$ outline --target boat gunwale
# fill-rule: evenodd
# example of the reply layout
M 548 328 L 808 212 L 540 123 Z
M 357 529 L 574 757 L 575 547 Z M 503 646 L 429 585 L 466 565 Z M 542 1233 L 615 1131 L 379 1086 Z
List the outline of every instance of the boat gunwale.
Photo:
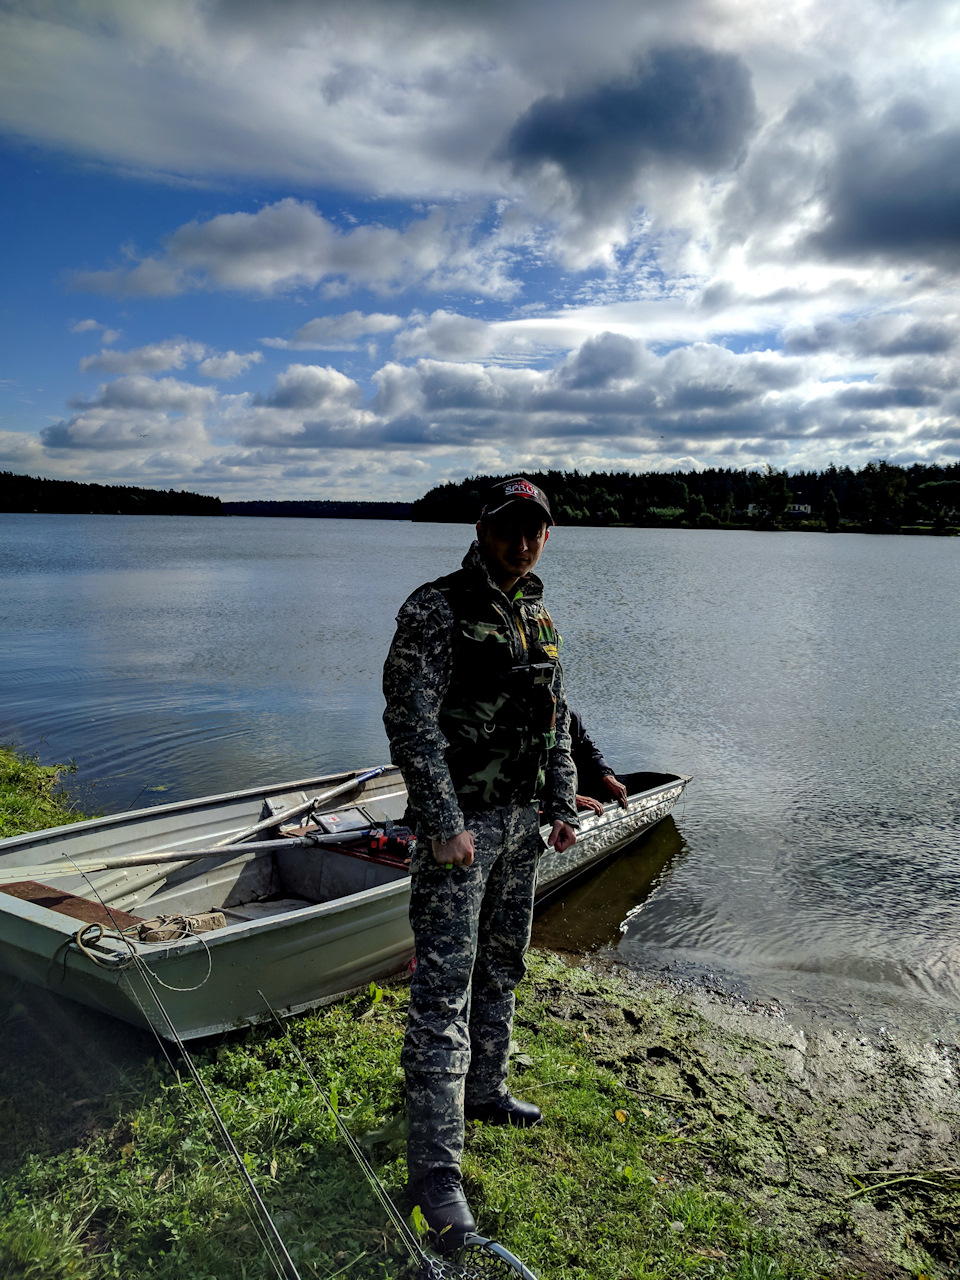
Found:
M 361 768 L 328 775 L 252 787 L 230 792 L 169 802 L 159 805 L 105 815 L 0 839 L 0 859 L 7 852 L 37 841 L 59 838 L 70 833 L 96 831 L 138 820 L 204 808 L 211 808 L 257 796 L 285 795 L 290 792 L 315 788 L 320 784 L 338 785 L 362 774 L 365 770 Z M 385 773 L 400 772 L 396 765 L 369 766 L 373 768 L 383 768 Z
M 669 780 L 642 791 L 628 793 L 628 801 L 631 805 L 636 801 L 654 796 L 661 792 L 679 787 L 681 792 L 692 779 L 692 775 L 672 775 L 662 774 Z M 607 819 L 605 825 L 614 826 L 634 816 L 629 809 L 625 809 L 615 800 L 604 802 L 604 811 L 602 815 L 592 814 L 589 810 L 581 812 L 587 815 L 585 820 L 596 824 L 602 819 Z M 544 824 L 540 830 L 549 830 L 551 824 Z M 593 825 L 587 830 L 593 830 Z

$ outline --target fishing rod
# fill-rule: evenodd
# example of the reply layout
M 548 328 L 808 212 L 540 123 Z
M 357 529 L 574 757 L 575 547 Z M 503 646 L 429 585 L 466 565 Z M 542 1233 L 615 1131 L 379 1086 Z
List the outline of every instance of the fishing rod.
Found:
M 241 857 L 302 848 L 333 848 L 384 835 L 383 827 L 373 827 L 328 833 L 323 831 L 299 836 L 293 835 L 271 840 L 252 841 L 230 846 L 219 845 L 190 851 L 131 854 L 85 860 L 68 858 L 66 865 L 60 866 L 51 862 L 0 868 L 0 883 L 14 883 L 42 875 L 45 879 L 106 870 L 121 870 L 131 867 L 176 864 L 218 859 L 220 866 Z
M 316 796 L 312 799 L 298 804 L 271 816 L 219 842 L 218 847 L 227 846 L 239 843 L 260 832 L 282 824 L 315 809 L 331 800 L 362 786 L 367 782 L 381 775 L 387 770 L 388 766 L 378 766 L 360 773 L 340 784 Z
M 154 976 L 114 919 L 109 907 L 82 869 L 77 868 L 127 943 L 133 963 L 141 977 L 169 1032 L 169 1037 L 176 1045 L 192 1079 L 207 1106 L 221 1140 L 232 1159 L 255 1209 L 259 1224 L 254 1220 L 254 1225 L 277 1273 L 286 1280 L 303 1280 L 273 1219 L 193 1059 L 155 988 Z M 173 1066 L 159 1032 L 138 997 L 135 988 L 130 984 L 131 991 L 147 1023 L 171 1067 Z
M 294 847 L 312 847 L 318 844 L 347 842 L 350 838 L 347 834 L 320 830 L 314 835 L 284 837 L 281 841 L 252 841 L 250 837 L 281 825 L 295 818 L 310 814 L 320 823 L 322 819 L 314 810 L 386 773 L 389 766 L 378 766 L 362 772 L 304 802 L 290 807 L 237 832 L 206 849 L 196 850 L 156 850 L 145 853 L 118 855 L 95 855 L 73 859 L 63 855 L 72 866 L 82 871 L 122 870 L 142 866 L 157 870 L 118 886 L 118 890 L 108 894 L 108 900 L 140 892 L 193 862 L 211 858 L 221 859 L 220 866 L 238 858 Z M 17 866 L 0 866 L 0 883 L 14 883 L 20 880 L 74 875 L 73 870 L 59 869 L 51 862 Z M 354 838 L 366 836 L 368 831 L 354 832 Z
M 318 1080 L 303 1055 L 261 989 L 258 994 L 277 1027 L 333 1119 L 335 1126 L 361 1167 L 381 1205 L 387 1213 L 418 1271 L 418 1280 L 518 1280 L 537 1280 L 536 1276 L 514 1255 L 498 1243 L 474 1233 L 467 1234 L 461 1247 L 449 1258 L 439 1259 L 426 1252 L 403 1218 L 376 1172 Z

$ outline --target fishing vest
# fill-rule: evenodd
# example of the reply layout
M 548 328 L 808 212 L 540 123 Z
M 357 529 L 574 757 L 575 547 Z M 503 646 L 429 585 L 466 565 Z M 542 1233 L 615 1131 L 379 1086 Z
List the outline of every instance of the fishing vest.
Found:
M 448 743 L 446 758 L 458 800 L 465 809 L 484 809 L 534 801 L 543 789 L 548 756 L 555 743 L 556 706 L 553 692 L 558 640 L 552 620 L 538 595 L 527 601 L 520 596 L 511 604 L 496 600 L 475 571 L 461 570 L 433 584 L 447 600 L 454 614 L 451 681 L 439 713 L 439 726 Z

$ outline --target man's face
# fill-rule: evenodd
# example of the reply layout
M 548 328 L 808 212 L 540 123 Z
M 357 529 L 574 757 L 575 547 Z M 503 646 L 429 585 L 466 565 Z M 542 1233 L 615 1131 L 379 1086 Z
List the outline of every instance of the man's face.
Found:
M 480 521 L 477 526 L 478 541 L 491 575 L 500 586 L 511 585 L 534 568 L 549 537 L 549 530 L 545 521 L 533 503 L 518 503 L 495 516 Z

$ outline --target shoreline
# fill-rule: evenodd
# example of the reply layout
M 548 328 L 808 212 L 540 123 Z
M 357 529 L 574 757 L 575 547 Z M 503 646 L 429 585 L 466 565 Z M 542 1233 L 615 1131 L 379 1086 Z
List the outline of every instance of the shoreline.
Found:
M 510 1088 L 544 1108 L 545 1123 L 532 1132 L 468 1126 L 463 1175 L 481 1229 L 514 1250 L 545 1280 L 675 1280 L 680 1276 L 765 1280 L 954 1280 L 960 1272 L 960 1123 L 957 1046 L 912 1044 L 896 1038 L 801 1032 L 775 1011 L 642 975 L 623 975 L 571 965 L 553 954 L 534 951 L 518 997 Z M 172 1078 L 149 1035 L 4 978 L 0 980 L 0 1123 L 0 1269 L 6 1280 L 137 1275 L 181 1203 L 196 1229 L 168 1242 L 169 1260 L 193 1274 L 205 1247 L 219 1253 L 218 1268 L 195 1273 L 231 1279 L 255 1273 L 256 1241 L 237 1236 L 247 1211 L 187 1088 Z M 291 1234 L 311 1234 L 348 1178 L 357 1213 L 383 1241 L 384 1266 L 358 1276 L 403 1276 L 395 1243 L 318 1106 L 303 1089 L 282 1042 L 265 1029 L 241 1029 L 196 1048 L 194 1056 L 232 1126 L 246 1124 L 245 1158 Z M 402 1073 L 398 1069 L 407 984 L 391 984 L 286 1023 L 340 1095 L 344 1112 L 398 1203 L 404 1182 Z M 50 1237 L 50 1266 L 32 1271 L 8 1239 L 22 1213 Z M 329 1259 L 343 1258 L 342 1223 L 330 1223 Z M 222 1184 L 212 1200 L 208 1179 L 216 1167 Z M 318 1182 L 317 1203 L 297 1199 Z M 628 1241 L 612 1239 L 611 1217 Z M 558 1231 L 564 1212 L 577 1219 Z
M 960 1274 L 960 1046 L 934 1042 L 925 1043 L 894 1033 L 867 1035 L 829 1029 L 802 1031 L 780 1009 L 658 977 L 598 967 L 570 969 L 550 1015 L 581 1022 L 593 1056 L 639 1096 L 672 1100 L 685 1126 L 721 1130 L 705 1167 L 708 1178 L 749 1205 L 759 1221 L 783 1234 L 791 1250 L 821 1252 L 834 1264 L 824 1275 L 867 1278 L 906 1277 L 947 1280 Z
M 557 952 L 534 951 L 518 996 L 511 1088 L 543 1105 L 546 1121 L 529 1135 L 470 1126 L 463 1171 L 481 1226 L 511 1246 L 547 1280 L 670 1280 L 681 1275 L 749 1280 L 955 1280 L 960 1274 L 960 1049 L 954 1044 L 915 1040 L 906 1035 L 795 1026 L 781 1007 Z M 209 1170 L 223 1163 L 214 1145 L 191 1137 L 197 1151 L 184 1156 L 183 1126 L 197 1120 L 147 1034 L 0 975 L 0 1269 L 7 1280 L 138 1275 L 170 1227 L 176 1203 L 196 1197 L 208 1207 L 165 1244 L 172 1269 L 176 1257 L 192 1266 L 211 1246 L 223 1261 L 206 1274 L 233 1278 L 257 1256 L 239 1233 L 246 1212 L 227 1173 L 211 1201 Z M 341 1156 L 310 1130 L 324 1126 L 269 1031 L 241 1029 L 198 1048 L 196 1057 L 235 1118 L 258 1112 L 245 1149 L 285 1207 L 315 1180 L 320 1190 L 290 1213 L 290 1231 L 307 1231 L 345 1174 L 323 1174 Z M 402 1184 L 402 1077 L 398 1065 L 406 1001 L 404 985 L 385 987 L 287 1023 L 330 1066 L 358 1133 L 376 1145 L 381 1174 L 395 1192 Z M 76 820 L 53 769 L 3 747 L 6 792 L 24 806 L 0 809 L 0 834 Z M 401 1275 L 394 1264 L 362 1275 Z M 559 1234 L 557 1224 L 565 1213 L 578 1220 Z M 332 1271 L 341 1254 L 329 1244 Z M 296 1125 L 284 1112 L 298 1106 Z

